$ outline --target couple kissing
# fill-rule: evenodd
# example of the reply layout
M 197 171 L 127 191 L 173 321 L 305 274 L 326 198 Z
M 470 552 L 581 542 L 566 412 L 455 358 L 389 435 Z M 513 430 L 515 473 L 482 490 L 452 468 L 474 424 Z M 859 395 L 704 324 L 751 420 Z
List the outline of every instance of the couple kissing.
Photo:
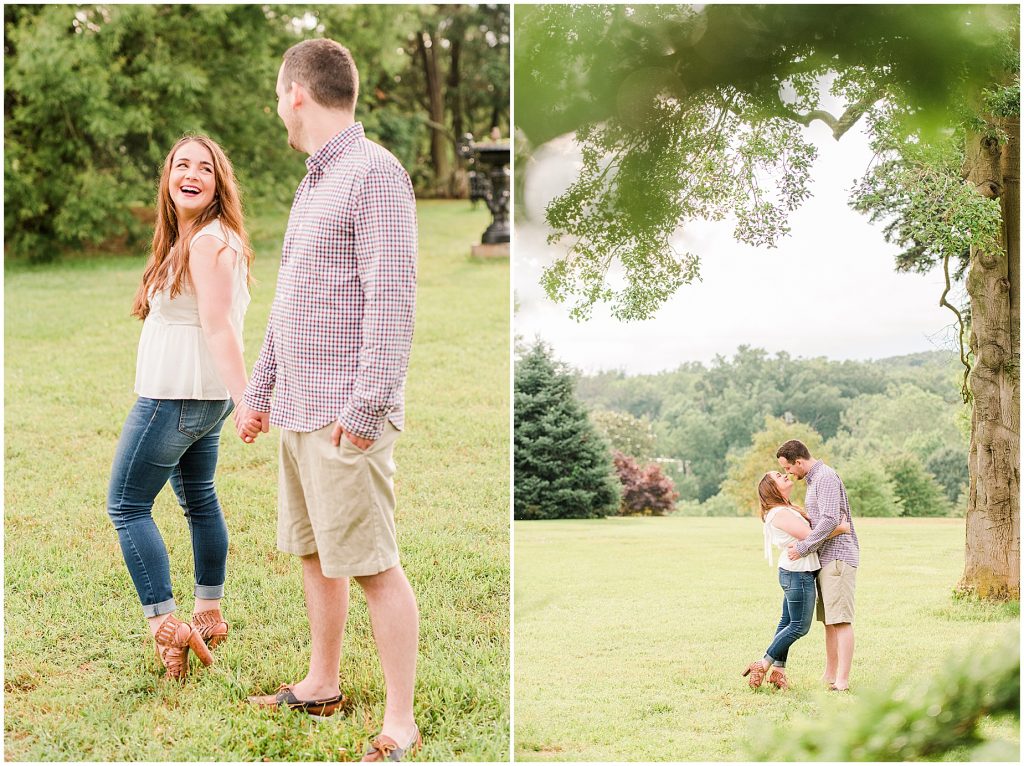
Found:
M 757 690 L 767 677 L 769 685 L 782 690 L 790 687 L 785 672 L 790 646 L 809 632 L 814 614 L 824 624 L 826 659 L 822 680 L 829 691 L 848 692 L 854 645 L 853 621 L 856 575 L 859 564 L 859 545 L 844 484 L 835 470 L 820 460 L 813 458 L 805 444 L 792 439 L 779 447 L 776 457 L 781 470 L 765 472 L 757 487 L 764 538 L 764 553 L 771 567 L 773 546 L 779 548 L 778 577 L 783 593 L 782 614 L 776 631 L 762 658 L 751 663 L 741 675 L 749 677 L 749 686 Z M 790 501 L 794 479 L 806 483 L 805 507 L 801 508 Z

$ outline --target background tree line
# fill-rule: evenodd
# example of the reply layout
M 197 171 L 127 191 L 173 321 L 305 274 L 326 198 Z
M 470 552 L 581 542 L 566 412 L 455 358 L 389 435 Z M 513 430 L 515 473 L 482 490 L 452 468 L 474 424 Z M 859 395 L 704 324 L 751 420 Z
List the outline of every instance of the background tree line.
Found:
M 167 5 L 5 6 L 5 236 L 9 255 L 47 261 L 66 251 L 120 240 L 136 247 L 148 236 L 146 221 L 163 157 L 174 141 L 186 132 L 205 132 L 226 147 L 249 203 L 287 203 L 304 168 L 303 157 L 288 147 L 276 113 L 274 86 L 283 51 L 302 39 L 324 36 L 339 40 L 353 52 L 361 77 L 358 116 L 370 137 L 388 147 L 407 167 L 420 196 L 463 196 L 467 182 L 455 154 L 456 141 L 466 131 L 483 138 L 495 128 L 507 137 L 509 116 L 509 5 Z
M 953 352 L 936 351 L 874 361 L 830 361 L 823 358 L 803 359 L 743 346 L 730 358 L 719 356 L 709 365 L 688 362 L 675 370 L 651 375 L 629 375 L 615 371 L 583 376 L 558 363 L 542 343 L 523 354 L 516 371 L 516 488 L 518 518 L 560 518 L 625 513 L 681 513 L 718 516 L 757 513 L 755 487 L 762 473 L 775 467 L 776 446 L 793 437 L 805 441 L 814 455 L 836 467 L 844 478 L 856 516 L 962 516 L 967 508 L 969 411 L 957 395 L 958 360 Z M 570 508 L 557 501 L 542 476 L 551 477 L 588 500 Z M 618 479 L 617 495 L 606 492 L 608 479 Z M 531 502 L 538 509 L 532 517 L 525 509 Z M 800 483 L 795 500 L 801 503 L 803 487 Z

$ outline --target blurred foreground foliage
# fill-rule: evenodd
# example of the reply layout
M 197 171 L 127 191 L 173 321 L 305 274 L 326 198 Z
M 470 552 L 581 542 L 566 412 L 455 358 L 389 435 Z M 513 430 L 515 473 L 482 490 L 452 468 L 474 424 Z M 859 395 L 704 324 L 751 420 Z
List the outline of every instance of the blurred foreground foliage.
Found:
M 974 760 L 1020 760 L 1017 746 L 1002 742 L 984 741 L 979 732 L 979 724 L 985 716 L 1004 715 L 1020 718 L 1020 628 L 1013 628 L 1000 644 L 984 653 L 972 651 L 950 660 L 938 674 L 898 684 L 863 696 L 839 716 L 825 720 L 794 722 L 778 729 L 774 737 L 751 754 L 755 759 L 788 762 L 833 761 L 911 761 L 934 758 L 957 748 L 972 747 Z

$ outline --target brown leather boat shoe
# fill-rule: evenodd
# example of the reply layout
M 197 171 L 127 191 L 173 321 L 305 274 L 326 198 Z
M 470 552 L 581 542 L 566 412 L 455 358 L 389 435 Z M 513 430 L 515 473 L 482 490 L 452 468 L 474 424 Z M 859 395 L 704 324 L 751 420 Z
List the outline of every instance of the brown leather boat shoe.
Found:
M 399 762 L 407 755 L 411 755 L 422 746 L 422 738 L 417 728 L 415 736 L 412 741 L 404 748 L 399 747 L 393 739 L 385 735 L 381 734 L 372 740 L 370 747 L 361 759 L 362 762 L 381 762 L 386 761 Z
M 295 710 L 301 710 L 314 717 L 329 717 L 346 704 L 348 700 L 343 694 L 319 700 L 298 700 L 289 684 L 281 684 L 276 693 L 269 695 L 256 695 L 247 697 L 247 702 L 255 707 L 266 708 L 278 708 L 285 707 Z

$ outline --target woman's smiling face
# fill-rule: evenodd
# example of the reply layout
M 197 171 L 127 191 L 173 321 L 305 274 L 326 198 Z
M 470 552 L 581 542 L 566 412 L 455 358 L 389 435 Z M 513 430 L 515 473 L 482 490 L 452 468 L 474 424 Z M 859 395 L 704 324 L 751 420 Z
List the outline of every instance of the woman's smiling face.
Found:
M 216 190 L 216 176 L 213 157 L 210 151 L 199 142 L 192 141 L 182 145 L 176 152 L 172 161 L 168 183 L 170 197 L 180 218 L 191 218 L 203 211 L 212 203 Z
M 779 490 L 786 498 L 792 489 L 793 483 L 786 473 L 778 471 L 773 471 L 770 474 Z

